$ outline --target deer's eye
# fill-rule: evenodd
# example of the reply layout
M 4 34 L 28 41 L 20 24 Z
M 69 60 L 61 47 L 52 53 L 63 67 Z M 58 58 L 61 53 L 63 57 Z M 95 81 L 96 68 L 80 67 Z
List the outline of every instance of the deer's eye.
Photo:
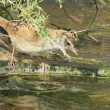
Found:
M 65 40 L 65 46 L 70 46 L 71 44 L 70 43 L 66 38 Z

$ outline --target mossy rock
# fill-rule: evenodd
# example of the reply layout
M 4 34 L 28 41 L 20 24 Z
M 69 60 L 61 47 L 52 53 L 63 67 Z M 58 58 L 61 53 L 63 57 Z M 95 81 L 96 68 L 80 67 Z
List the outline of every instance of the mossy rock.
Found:
M 103 76 L 110 77 L 110 68 L 103 68 L 98 70 L 98 75 Z

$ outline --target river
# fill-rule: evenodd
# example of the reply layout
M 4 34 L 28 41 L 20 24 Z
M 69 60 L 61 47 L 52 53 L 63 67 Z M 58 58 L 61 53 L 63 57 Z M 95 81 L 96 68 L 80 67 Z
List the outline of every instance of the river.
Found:
M 18 88 L 16 85 L 16 88 L 6 89 L 6 87 L 3 91 L 0 87 L 0 110 L 110 110 L 110 82 L 109 78 L 108 80 L 94 78 L 84 77 L 70 77 L 72 78 L 67 77 L 63 77 L 59 79 L 57 78 L 53 80 L 40 81 L 36 80 L 35 78 L 30 81 L 28 79 L 28 83 L 31 82 L 29 83 L 35 86 L 33 87 L 40 91 L 34 92 L 30 91 L 21 89 L 16 89 Z

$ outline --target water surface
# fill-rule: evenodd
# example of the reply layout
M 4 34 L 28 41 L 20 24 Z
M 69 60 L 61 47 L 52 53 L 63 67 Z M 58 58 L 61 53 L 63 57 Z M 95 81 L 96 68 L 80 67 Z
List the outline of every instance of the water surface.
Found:
M 110 110 L 110 83 L 109 79 L 103 80 L 99 80 L 96 78 L 87 78 L 83 77 L 70 79 L 69 80 L 67 76 L 66 80 L 65 78 L 60 81 L 56 80 L 52 81 L 41 82 L 34 80 L 32 81 L 31 79 L 30 83 L 33 84 L 36 89 L 38 89 L 42 91 L 42 92 L 34 92 L 30 93 L 29 91 L 15 90 L 10 90 L 12 89 L 6 90 L 0 90 L 0 110 L 42 110 Z M 43 92 L 43 91 L 48 90 L 48 92 Z

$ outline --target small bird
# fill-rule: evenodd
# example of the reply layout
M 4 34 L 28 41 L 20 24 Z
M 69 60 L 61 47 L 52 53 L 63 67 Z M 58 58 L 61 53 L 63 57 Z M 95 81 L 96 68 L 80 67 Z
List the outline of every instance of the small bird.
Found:
M 40 52 L 44 51 L 48 51 L 60 49 L 63 53 L 65 56 L 69 57 L 69 56 L 66 52 L 65 48 L 67 47 L 69 49 L 74 53 L 77 55 L 78 55 L 74 47 L 74 43 L 76 40 L 72 33 L 67 32 L 63 30 L 57 30 L 49 29 L 47 30 L 49 35 L 49 38 L 52 39 L 50 43 L 50 41 L 47 41 L 37 35 L 34 29 L 31 29 L 25 25 L 17 25 L 11 21 L 9 21 L 6 19 L 2 17 L 0 17 L 0 26 L 6 30 L 11 42 L 12 48 L 13 48 L 12 50 L 12 54 L 10 62 L 11 66 L 13 63 L 14 53 L 15 49 L 20 52 L 31 55 L 31 56 L 35 56 L 39 55 Z

